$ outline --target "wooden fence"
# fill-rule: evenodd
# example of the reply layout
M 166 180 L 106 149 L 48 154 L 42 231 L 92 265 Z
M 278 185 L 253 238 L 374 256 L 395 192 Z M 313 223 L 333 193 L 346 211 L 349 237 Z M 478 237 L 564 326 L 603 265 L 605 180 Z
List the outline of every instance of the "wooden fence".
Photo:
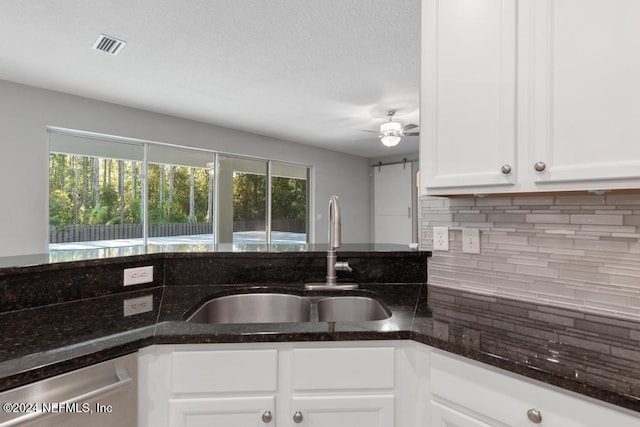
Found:
M 112 225 L 74 225 L 62 227 L 50 226 L 49 243 L 75 242 L 143 238 L 143 224 L 114 224 Z M 213 225 L 209 222 L 201 222 L 197 223 L 172 223 L 150 224 L 149 229 L 149 237 L 155 237 L 207 234 L 213 234 Z M 302 233 L 306 232 L 306 224 L 304 220 L 292 219 L 277 219 L 272 221 L 272 231 L 297 232 Z M 234 221 L 233 232 L 264 230 L 266 225 L 264 219 L 254 221 Z

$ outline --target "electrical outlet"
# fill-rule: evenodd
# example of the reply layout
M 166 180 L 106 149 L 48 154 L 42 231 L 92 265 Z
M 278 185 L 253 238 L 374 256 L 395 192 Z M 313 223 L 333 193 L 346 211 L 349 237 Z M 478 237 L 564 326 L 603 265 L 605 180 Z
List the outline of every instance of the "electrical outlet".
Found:
M 449 231 L 448 227 L 433 227 L 433 250 L 448 251 L 449 249 Z
M 462 228 L 462 244 L 463 252 L 465 253 L 480 254 L 480 233 L 478 228 Z
M 148 312 L 153 310 L 153 295 L 148 295 L 146 296 L 124 300 L 124 317 L 143 313 Z
M 124 286 L 127 286 L 145 283 L 153 282 L 153 266 L 146 266 L 144 267 L 140 267 L 134 268 L 124 269 L 124 278 L 123 280 Z

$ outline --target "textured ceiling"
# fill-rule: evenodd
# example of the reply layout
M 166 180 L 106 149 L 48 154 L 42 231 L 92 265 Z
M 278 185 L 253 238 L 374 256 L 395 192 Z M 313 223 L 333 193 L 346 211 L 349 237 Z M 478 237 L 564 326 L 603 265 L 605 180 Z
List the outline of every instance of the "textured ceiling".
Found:
M 397 109 L 395 119 L 403 123 L 419 123 L 420 34 L 420 0 L 120 0 L 98 1 L 76 0 L 1 0 L 0 5 L 0 79 L 8 80 L 205 122 L 368 157 L 377 157 L 418 152 L 418 137 L 405 137 L 396 148 L 384 148 L 374 133 L 366 133 L 361 129 L 378 130 L 387 109 Z M 90 49 L 100 32 L 129 42 L 120 55 L 116 57 Z

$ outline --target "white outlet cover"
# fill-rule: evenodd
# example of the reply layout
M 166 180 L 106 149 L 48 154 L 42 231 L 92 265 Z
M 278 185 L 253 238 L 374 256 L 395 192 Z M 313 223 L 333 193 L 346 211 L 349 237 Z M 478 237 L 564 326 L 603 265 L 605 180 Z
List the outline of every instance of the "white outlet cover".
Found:
M 449 231 L 448 227 L 433 227 L 433 250 L 448 251 L 449 249 Z
M 478 228 L 462 228 L 462 247 L 464 253 L 480 254 L 480 234 Z
M 145 267 L 140 267 L 124 269 L 124 278 L 123 280 L 124 286 L 128 286 L 133 285 L 153 282 L 153 266 L 143 266 Z
M 152 311 L 153 309 L 153 295 L 149 295 L 141 297 L 128 299 L 124 300 L 124 315 L 125 317 Z

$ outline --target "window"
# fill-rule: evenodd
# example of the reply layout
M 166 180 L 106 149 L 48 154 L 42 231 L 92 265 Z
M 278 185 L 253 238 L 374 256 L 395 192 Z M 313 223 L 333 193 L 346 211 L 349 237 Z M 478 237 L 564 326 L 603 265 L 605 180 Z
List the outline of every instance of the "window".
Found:
M 148 187 L 147 196 L 149 236 L 152 243 L 170 245 L 189 244 L 195 242 L 215 244 L 214 229 L 214 177 L 210 170 L 216 156 L 212 153 L 151 144 L 148 148 L 147 159 L 148 163 L 147 176 Z
M 309 181 L 310 170 L 308 166 L 222 154 L 204 150 L 68 131 L 49 131 L 50 154 L 49 207 L 50 251 L 87 249 L 124 248 L 116 255 L 131 255 L 130 246 L 149 246 L 150 251 L 193 250 L 211 249 L 211 245 L 219 243 L 232 244 L 240 250 L 267 243 L 288 245 L 308 242 Z
M 52 134 L 50 140 L 51 146 L 49 162 L 49 219 L 51 244 L 66 244 L 66 249 L 88 249 L 96 246 L 85 242 L 121 240 L 130 245 L 129 239 L 139 239 L 143 238 L 142 172 L 144 149 L 142 145 L 128 144 L 111 141 L 101 141 L 62 134 Z
M 271 162 L 271 169 L 271 242 L 280 244 L 297 243 L 306 243 L 308 239 L 308 220 L 309 202 L 308 198 L 309 190 L 309 168 L 304 166 L 277 162 Z

